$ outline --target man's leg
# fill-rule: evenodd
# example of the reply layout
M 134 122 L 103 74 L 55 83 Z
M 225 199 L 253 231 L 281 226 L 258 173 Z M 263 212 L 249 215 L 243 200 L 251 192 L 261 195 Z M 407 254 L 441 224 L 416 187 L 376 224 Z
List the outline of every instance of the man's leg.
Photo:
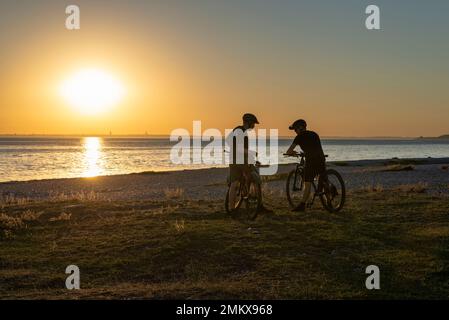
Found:
M 252 168 L 252 172 L 251 173 L 253 180 L 260 184 L 262 191 L 262 179 L 261 179 L 259 171 L 258 172 L 257 168 Z M 273 213 L 273 210 L 266 208 L 263 203 L 263 193 L 261 193 L 261 204 L 257 211 L 260 213 Z
M 229 192 L 229 208 L 231 211 L 235 209 L 236 205 L 236 202 L 235 204 L 237 189 L 239 185 L 239 181 L 233 181 L 232 183 L 231 181 Z
M 303 212 L 306 208 L 306 205 L 309 199 L 311 191 L 311 186 L 314 179 L 313 171 L 311 171 L 311 169 L 306 167 L 304 177 L 305 180 L 304 185 L 304 191 L 303 193 L 302 200 L 299 205 L 295 208 L 294 207 L 293 211 Z
M 229 210 L 234 210 L 236 206 L 236 197 L 239 186 L 240 180 L 243 174 L 242 167 L 243 166 L 237 165 L 230 165 L 230 173 L 229 177 L 230 181 L 229 194 Z
M 312 183 L 307 181 L 306 180 L 305 184 L 303 196 L 302 201 L 302 203 L 307 204 L 308 201 L 310 196 L 311 186 Z
M 323 192 L 325 194 L 326 202 L 327 200 L 329 206 L 332 206 L 331 202 L 333 198 L 338 193 L 334 185 L 333 188 L 329 188 L 329 184 L 328 177 L 325 171 L 324 171 L 320 173 L 318 185 L 318 190 L 319 192 Z

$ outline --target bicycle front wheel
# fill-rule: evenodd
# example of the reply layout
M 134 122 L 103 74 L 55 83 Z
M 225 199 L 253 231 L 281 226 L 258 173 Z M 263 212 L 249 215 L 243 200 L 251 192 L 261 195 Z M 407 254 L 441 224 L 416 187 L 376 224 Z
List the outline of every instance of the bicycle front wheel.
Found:
M 342 177 L 336 170 L 332 169 L 327 169 L 326 173 L 322 182 L 322 191 L 320 194 L 320 199 L 324 208 L 330 212 L 337 212 L 341 210 L 344 206 L 346 193 L 345 192 L 345 185 Z

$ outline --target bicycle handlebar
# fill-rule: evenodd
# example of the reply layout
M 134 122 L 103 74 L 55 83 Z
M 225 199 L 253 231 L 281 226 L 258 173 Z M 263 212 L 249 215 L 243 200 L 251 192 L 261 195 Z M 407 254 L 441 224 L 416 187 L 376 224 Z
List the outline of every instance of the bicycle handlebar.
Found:
M 283 155 L 286 157 L 303 157 L 306 155 L 302 152 L 294 154 L 290 154 L 284 153 Z M 329 156 L 327 154 L 323 156 L 326 158 Z
M 291 154 L 284 153 L 283 155 L 286 157 L 304 157 L 304 153 L 302 152 L 299 153 Z

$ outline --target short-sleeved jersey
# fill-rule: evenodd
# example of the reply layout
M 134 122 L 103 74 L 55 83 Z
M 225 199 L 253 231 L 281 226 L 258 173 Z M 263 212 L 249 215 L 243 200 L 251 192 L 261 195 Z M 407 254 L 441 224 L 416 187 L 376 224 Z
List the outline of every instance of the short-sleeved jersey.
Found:
M 319 136 L 318 134 L 312 131 L 307 130 L 302 132 L 296 136 L 294 140 L 294 144 L 299 145 L 302 150 L 304 151 L 305 157 L 311 159 L 324 160 L 324 154 Z
M 243 165 L 253 164 L 255 161 L 255 152 L 249 148 L 251 148 L 248 135 L 248 130 L 241 126 L 237 126 L 232 132 L 226 139 L 227 143 L 230 148 L 230 164 L 245 164 Z

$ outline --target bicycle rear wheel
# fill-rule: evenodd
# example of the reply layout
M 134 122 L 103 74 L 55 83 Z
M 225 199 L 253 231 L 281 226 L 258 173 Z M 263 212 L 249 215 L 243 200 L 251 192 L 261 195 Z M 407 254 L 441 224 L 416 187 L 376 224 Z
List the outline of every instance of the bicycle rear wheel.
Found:
M 254 181 L 250 181 L 249 186 L 247 197 L 245 198 L 246 206 L 246 211 L 247 217 L 249 220 L 253 220 L 257 217 L 259 209 L 260 209 L 262 201 L 262 197 L 261 186 L 260 184 Z
M 304 187 L 303 174 L 302 170 L 293 169 L 289 174 L 286 183 L 286 192 L 288 201 L 291 208 L 295 208 L 301 203 L 303 199 Z
M 225 203 L 225 209 L 228 214 L 230 214 L 231 213 L 233 209 L 239 209 L 241 206 L 243 202 L 242 191 L 242 187 L 241 182 L 238 182 L 238 185 L 235 200 L 235 207 L 232 209 L 230 205 L 229 200 L 230 186 L 229 186 L 226 194 Z
M 340 211 L 343 207 L 345 202 L 345 185 L 342 177 L 336 170 L 332 169 L 328 169 L 322 182 L 322 188 L 320 195 L 320 199 L 324 208 L 330 212 L 336 212 Z

